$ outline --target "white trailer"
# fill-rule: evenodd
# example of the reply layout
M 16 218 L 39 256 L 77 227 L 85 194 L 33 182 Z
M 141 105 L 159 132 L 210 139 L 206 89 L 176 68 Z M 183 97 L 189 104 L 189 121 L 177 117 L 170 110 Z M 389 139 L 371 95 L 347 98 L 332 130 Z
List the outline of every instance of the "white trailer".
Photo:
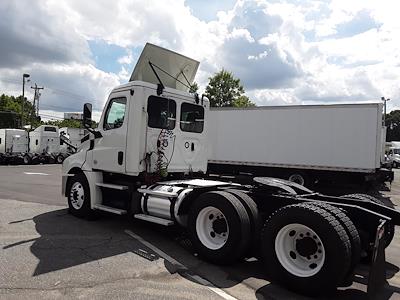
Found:
M 368 103 L 362 104 L 278 106 L 247 108 L 212 108 L 209 114 L 210 129 L 209 136 L 210 142 L 209 171 L 228 172 L 255 172 L 259 176 L 276 176 L 310 186 L 317 181 L 329 180 L 334 181 L 343 180 L 357 182 L 366 182 L 378 180 L 393 181 L 393 172 L 380 168 L 384 161 L 384 144 L 381 140 L 386 128 L 382 126 L 382 103 Z
M 361 257 L 372 259 L 371 272 L 381 285 L 385 280 L 383 273 L 376 272 L 384 267 L 384 250 L 394 237 L 394 225 L 400 225 L 400 213 L 384 205 L 377 199 L 362 195 L 349 195 L 342 197 L 332 197 L 313 192 L 305 187 L 289 181 L 267 177 L 255 178 L 251 184 L 243 185 L 236 183 L 211 180 L 206 176 L 209 144 L 207 137 L 208 132 L 219 129 L 209 123 L 209 102 L 207 98 L 188 93 L 187 88 L 192 82 L 198 66 L 198 62 L 173 52 L 147 43 L 142 53 L 129 82 L 112 90 L 107 101 L 97 129 L 91 129 L 91 105 L 85 104 L 83 117 L 85 126 L 90 132 L 78 152 L 65 159 L 62 170 L 62 194 L 66 196 L 70 213 L 78 217 L 91 218 L 98 210 L 121 215 L 127 214 L 133 218 L 166 226 L 176 226 L 185 230 L 199 256 L 213 263 L 228 264 L 252 255 L 261 258 L 271 279 L 299 292 L 309 294 L 323 293 L 353 280 L 353 272 Z M 376 287 L 377 281 L 370 279 L 369 291 Z
M 28 151 L 28 135 L 27 131 L 20 129 L 0 129 L 0 163 L 7 164 L 12 163 L 16 163 L 25 162 L 25 156 Z

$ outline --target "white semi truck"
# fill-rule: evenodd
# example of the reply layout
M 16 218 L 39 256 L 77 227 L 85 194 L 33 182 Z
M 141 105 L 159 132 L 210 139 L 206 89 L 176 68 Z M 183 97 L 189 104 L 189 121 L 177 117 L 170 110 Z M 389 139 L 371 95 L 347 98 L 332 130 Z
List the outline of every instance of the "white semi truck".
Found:
M 61 163 L 64 159 L 60 152 L 60 140 L 59 129 L 57 126 L 47 125 L 41 125 L 34 130 L 29 133 L 29 157 L 31 158 L 31 162 L 36 163 L 48 163 L 57 162 Z
M 253 108 L 212 108 L 209 114 L 209 122 L 210 126 L 209 137 L 210 141 L 209 172 L 216 173 L 236 174 L 241 173 L 257 176 L 271 176 L 283 178 L 310 187 L 317 181 L 329 181 L 335 183 L 355 183 L 359 184 L 389 181 L 393 181 L 393 171 L 380 167 L 385 163 L 384 150 L 385 146 L 386 128 L 382 125 L 383 103 L 367 103 L 361 104 L 282 106 L 257 107 Z
M 300 185 L 289 181 L 267 177 L 255 177 L 251 184 L 243 185 L 233 182 L 217 181 L 207 178 L 207 163 L 210 144 L 207 138 L 210 131 L 217 130 L 209 122 L 209 100 L 187 92 L 198 67 L 198 62 L 184 56 L 150 44 L 146 44 L 129 82 L 113 89 L 107 100 L 97 129 L 91 129 L 91 104 L 85 104 L 83 121 L 89 132 L 78 152 L 65 159 L 62 169 L 62 194 L 67 197 L 69 211 L 77 217 L 90 218 L 99 211 L 123 215 L 164 226 L 178 226 L 187 233 L 197 253 L 203 258 L 213 263 L 229 264 L 252 254 L 265 263 L 265 271 L 274 282 L 278 282 L 297 292 L 308 294 L 320 294 L 352 281 L 355 267 L 362 258 L 371 260 L 369 290 L 372 294 L 384 281 L 384 250 L 393 238 L 395 225 L 400 225 L 400 213 L 384 205 L 378 200 L 367 195 L 349 195 L 342 197 L 332 197 L 316 193 Z
M 2 163 L 6 164 L 11 163 L 18 163 L 23 162 L 28 151 L 28 134 L 26 130 L 20 129 L 0 129 L 0 164 Z
M 81 140 L 86 136 L 88 132 L 86 129 L 82 128 L 61 127 L 59 130 L 60 136 L 63 136 L 67 138 L 72 146 L 74 146 L 74 149 L 70 149 L 71 146 L 66 144 L 61 141 L 60 142 L 61 147 L 60 148 L 62 153 L 68 153 L 72 151 L 70 150 L 75 151 L 81 144 Z

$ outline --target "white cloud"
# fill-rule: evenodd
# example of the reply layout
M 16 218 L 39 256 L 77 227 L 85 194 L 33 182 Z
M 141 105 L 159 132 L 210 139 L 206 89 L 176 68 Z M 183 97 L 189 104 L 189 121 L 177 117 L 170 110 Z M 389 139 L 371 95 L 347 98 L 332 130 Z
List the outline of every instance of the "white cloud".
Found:
M 238 1 L 231 10 L 218 12 L 216 21 L 207 22 L 197 19 L 183 0 L 155 1 L 123 0 L 108 1 L 46 0 L 35 2 L 6 0 L 0 3 L 0 7 L 3 17 L 0 21 L 0 88 L 6 92 L 19 93 L 20 85 L 8 81 L 21 81 L 21 72 L 29 72 L 36 83 L 81 95 L 68 100 L 65 92 L 62 97 L 47 90 L 43 91 L 42 102 L 52 106 L 80 108 L 85 100 L 95 100 L 95 107 L 100 109 L 104 102 L 110 89 L 121 82 L 128 80 L 136 58 L 131 49 L 142 46 L 147 42 L 155 43 L 199 60 L 201 64 L 196 80 L 203 90 L 211 75 L 222 68 L 232 71 L 240 78 L 252 100 L 261 105 L 363 101 L 373 99 L 379 100 L 382 95 L 394 99 L 388 103 L 391 108 L 400 107 L 398 80 L 400 65 L 400 27 L 397 14 L 399 4 L 393 0 L 382 2 L 367 0 L 297 1 L 293 0 L 281 1 Z M 127 52 L 114 63 L 121 65 L 118 74 L 109 73 L 99 70 L 94 64 L 87 40 L 97 40 L 127 48 Z

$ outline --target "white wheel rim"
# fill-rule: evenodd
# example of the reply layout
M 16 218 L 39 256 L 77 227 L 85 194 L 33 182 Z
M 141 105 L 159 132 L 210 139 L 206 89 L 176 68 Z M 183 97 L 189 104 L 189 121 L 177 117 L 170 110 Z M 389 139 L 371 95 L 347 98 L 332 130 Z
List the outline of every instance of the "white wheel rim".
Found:
M 24 159 L 24 163 L 26 163 L 26 165 L 29 161 L 28 157 L 25 156 Z
M 83 186 L 80 182 L 76 182 L 72 185 L 70 193 L 70 200 L 73 207 L 74 208 L 77 210 L 78 210 L 82 207 L 84 200 L 84 190 Z
M 292 174 L 289 178 L 288 180 L 298 184 L 304 186 L 305 181 L 303 177 L 299 174 Z
M 216 250 L 222 248 L 225 244 L 228 238 L 229 234 L 229 227 L 226 218 L 222 212 L 218 209 L 210 206 L 202 209 L 199 213 L 196 220 L 196 229 L 197 235 L 200 241 L 203 245 L 209 249 Z
M 318 273 L 324 265 L 325 259 L 325 250 L 321 239 L 313 230 L 306 226 L 301 224 L 290 224 L 283 227 L 278 233 L 275 240 L 275 251 L 280 264 L 290 273 L 299 277 L 310 277 Z

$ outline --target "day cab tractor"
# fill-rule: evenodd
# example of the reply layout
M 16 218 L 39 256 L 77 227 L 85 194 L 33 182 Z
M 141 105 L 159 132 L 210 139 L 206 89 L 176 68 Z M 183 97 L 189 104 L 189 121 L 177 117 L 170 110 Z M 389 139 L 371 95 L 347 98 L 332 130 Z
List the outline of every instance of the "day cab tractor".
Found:
M 188 92 L 199 64 L 196 60 L 147 43 L 128 83 L 114 88 L 109 96 L 97 128 L 91 129 L 91 104 L 85 104 L 83 122 L 90 133 L 84 138 L 78 152 L 63 160 L 62 194 L 67 197 L 70 212 L 77 217 L 90 218 L 98 211 L 104 211 L 166 226 L 177 226 L 186 232 L 199 256 L 208 261 L 218 264 L 231 264 L 245 257 L 254 256 L 264 263 L 266 272 L 273 282 L 278 282 L 295 291 L 305 294 L 321 294 L 353 281 L 353 273 L 360 260 L 369 261 L 371 266 L 369 288 L 374 291 L 382 282 L 384 267 L 384 250 L 393 239 L 395 225 L 400 225 L 400 213 L 365 195 L 348 195 L 344 197 L 333 197 L 314 192 L 293 182 L 267 177 L 254 177 L 249 185 L 234 181 L 212 180 L 207 172 L 208 146 L 207 134 L 214 129 L 208 126 L 209 99 Z

